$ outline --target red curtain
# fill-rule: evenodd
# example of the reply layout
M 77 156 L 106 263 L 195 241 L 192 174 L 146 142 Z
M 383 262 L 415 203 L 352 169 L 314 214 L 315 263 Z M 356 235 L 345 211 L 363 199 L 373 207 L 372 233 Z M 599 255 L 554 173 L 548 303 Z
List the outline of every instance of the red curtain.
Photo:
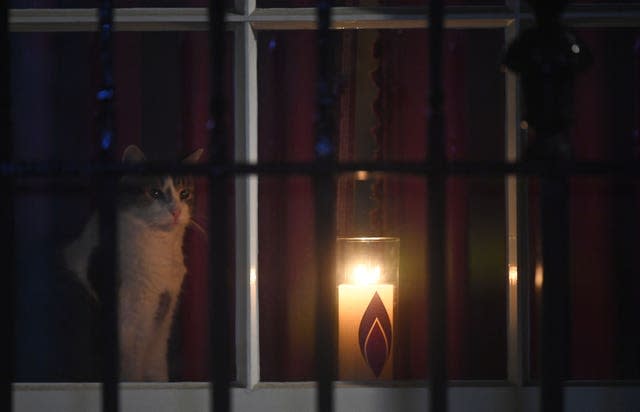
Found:
M 571 180 L 570 193 L 571 285 L 572 324 L 571 363 L 571 375 L 576 378 L 612 378 L 613 366 L 614 314 L 612 310 L 613 292 L 610 277 L 613 266 L 611 229 L 612 207 L 612 187 L 610 179 L 599 177 L 576 177 Z M 606 86 L 605 59 L 595 59 L 593 66 L 578 78 L 578 86 L 575 99 L 577 118 L 573 128 L 572 139 L 575 158 L 589 160 L 608 160 L 612 158 L 612 146 L 606 137 L 611 129 L 610 114 L 606 108 Z M 581 38 L 588 43 L 594 55 L 603 57 L 607 37 L 595 32 L 582 34 Z
M 571 327 L 570 340 L 569 377 L 573 379 L 609 379 L 637 377 L 640 372 L 639 334 L 636 326 L 640 320 L 635 305 L 640 295 L 639 269 L 635 251 L 640 231 L 637 212 L 639 190 L 637 179 L 629 177 L 591 176 L 573 176 L 570 180 L 570 315 Z M 638 77 L 637 73 L 638 35 L 629 30 L 582 30 L 577 33 L 594 55 L 594 63 L 587 71 L 577 75 L 575 97 L 575 118 L 570 135 L 574 159 L 596 161 L 634 161 L 638 159 Z M 537 185 L 532 185 L 530 204 L 531 210 L 530 221 L 533 256 L 531 271 L 535 271 L 535 260 L 539 263 L 541 243 L 540 223 L 537 216 L 539 199 Z M 532 312 L 531 357 L 533 375 L 537 377 L 540 296 L 533 279 L 531 285 L 535 298 Z
M 262 378 L 266 380 L 288 380 L 311 379 L 313 373 L 314 275 L 313 207 L 311 181 L 304 177 L 262 177 L 259 188 L 261 359 Z M 314 32 L 297 32 L 293 35 L 280 33 L 262 33 L 259 40 L 260 84 L 259 95 L 260 161 L 307 161 L 313 159 L 313 128 L 315 68 Z M 424 378 L 426 362 L 426 249 L 426 183 L 421 177 L 383 177 L 380 192 L 372 192 L 381 203 L 380 235 L 399 236 L 401 240 L 401 269 L 399 318 L 407 320 L 399 324 L 397 339 L 402 350 L 397 358 L 396 377 L 405 379 Z M 426 35 L 424 31 L 381 31 L 375 48 L 380 67 L 374 73 L 370 87 L 379 87 L 378 98 L 371 105 L 378 115 L 379 127 L 372 129 L 380 146 L 379 160 L 400 160 L 419 161 L 425 158 L 427 115 L 426 97 L 427 81 Z M 450 368 L 452 377 L 463 376 L 465 357 L 467 250 L 467 184 L 461 179 L 451 179 L 448 188 L 447 233 L 448 251 Z M 461 159 L 466 155 L 467 128 L 465 121 L 464 84 L 460 79 L 465 59 L 464 42 L 458 34 L 447 35 L 446 71 L 446 89 L 450 94 L 447 101 L 447 154 L 452 159 Z M 341 160 L 349 160 L 352 155 L 353 109 L 347 102 L 353 102 L 353 56 L 341 49 L 336 53 L 339 57 L 339 110 L 337 118 Z M 344 179 L 339 187 L 338 212 L 339 220 L 338 233 L 355 234 L 352 213 L 353 184 Z M 338 44 L 352 48 L 355 34 L 340 35 Z
M 571 377 L 578 379 L 600 379 L 636 376 L 640 373 L 640 335 L 635 327 L 640 319 L 631 302 L 637 302 L 640 292 L 638 259 L 634 257 L 640 231 L 637 214 L 638 200 L 638 181 L 625 177 L 576 177 L 571 180 L 571 235 L 572 249 L 571 292 L 572 306 Z M 599 160 L 638 161 L 638 77 L 637 73 L 638 35 L 632 30 L 583 30 L 578 33 L 588 45 L 595 57 L 593 66 L 578 78 L 575 100 L 576 116 L 571 136 L 575 157 L 582 160 Z
M 399 344 L 402 348 L 396 371 L 404 379 L 424 379 L 428 344 L 427 328 L 426 277 L 426 254 L 430 240 L 426 231 L 426 221 L 428 202 L 426 191 L 428 181 L 417 177 L 389 177 L 385 179 L 384 229 L 386 234 L 401 237 L 401 269 L 399 318 L 409 321 L 399 324 Z M 382 160 L 421 161 L 427 156 L 426 146 L 428 118 L 427 94 L 428 64 L 425 31 L 406 31 L 402 32 L 380 32 L 381 66 L 381 88 Z M 446 234 L 447 267 L 448 357 L 449 374 L 453 378 L 464 378 L 466 332 L 468 261 L 468 210 L 467 182 L 460 178 L 450 178 L 447 185 Z M 446 32 L 444 50 L 445 94 L 445 134 L 447 157 L 451 160 L 465 159 L 468 139 L 464 99 L 465 82 L 463 78 L 465 65 L 464 38 L 459 32 Z
M 282 177 L 261 177 L 259 181 L 259 269 L 261 362 L 262 380 L 299 380 L 312 379 L 315 312 L 314 212 L 312 180 L 299 175 Z M 313 160 L 316 64 L 315 31 L 302 31 L 286 36 L 281 33 L 261 32 L 259 39 L 259 60 L 261 64 L 259 74 L 259 160 L 268 162 Z

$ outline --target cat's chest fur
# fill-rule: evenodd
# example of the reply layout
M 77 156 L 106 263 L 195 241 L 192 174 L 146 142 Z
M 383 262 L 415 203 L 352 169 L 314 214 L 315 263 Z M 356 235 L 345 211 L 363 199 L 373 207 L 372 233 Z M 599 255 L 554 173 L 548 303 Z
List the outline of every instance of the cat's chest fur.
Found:
M 127 283 L 132 286 L 138 285 L 152 293 L 162 293 L 167 290 L 171 292 L 177 292 L 181 285 L 183 277 L 186 271 L 182 247 L 184 232 L 184 228 L 178 228 L 170 232 L 155 230 L 149 228 L 134 219 L 127 219 L 123 216 L 122 229 L 122 235 L 119 244 L 119 252 L 120 262 L 118 266 L 120 279 L 123 285 Z
M 152 294 L 166 291 L 177 292 L 181 286 L 182 280 L 186 271 L 182 247 L 184 228 L 177 228 L 172 231 L 163 231 L 149 227 L 143 221 L 125 213 L 119 213 L 117 219 L 118 248 L 117 259 L 117 277 L 122 293 L 122 287 L 132 287 Z M 86 288 L 91 289 L 91 283 L 88 277 L 91 258 L 99 242 L 97 216 L 93 216 L 87 224 L 80 236 L 64 250 L 64 257 L 67 267 L 73 271 Z
M 170 231 L 159 230 L 148 226 L 145 222 L 130 214 L 119 212 L 117 219 L 118 236 L 117 263 L 119 333 L 122 378 L 129 381 L 150 380 L 168 380 L 167 348 L 171 327 L 183 280 L 186 273 L 182 247 L 185 227 L 178 227 Z M 79 237 L 64 250 L 64 258 L 67 266 L 94 297 L 98 299 L 89 277 L 92 256 L 98 245 L 98 230 L 97 217 L 93 216 L 90 220 Z

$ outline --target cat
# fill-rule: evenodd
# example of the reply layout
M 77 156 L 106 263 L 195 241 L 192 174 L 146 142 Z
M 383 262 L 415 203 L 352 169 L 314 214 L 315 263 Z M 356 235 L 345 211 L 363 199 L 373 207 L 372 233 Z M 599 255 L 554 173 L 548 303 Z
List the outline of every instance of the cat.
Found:
M 168 345 L 172 324 L 182 285 L 187 270 L 184 263 L 183 240 L 187 226 L 193 222 L 194 186 L 192 178 L 184 176 L 125 176 L 120 180 L 116 208 L 117 238 L 117 258 L 116 279 L 118 286 L 118 323 L 121 381 L 167 381 L 169 377 L 167 357 Z M 93 300 L 99 301 L 99 293 L 94 286 L 100 281 L 92 278 L 90 266 L 93 254 L 98 246 L 98 215 L 93 214 L 78 237 L 63 249 L 63 264 L 83 286 Z M 130 145 L 123 152 L 122 161 L 131 165 L 146 161 L 145 154 L 136 145 Z M 184 163 L 196 163 L 204 150 L 199 149 L 182 159 Z

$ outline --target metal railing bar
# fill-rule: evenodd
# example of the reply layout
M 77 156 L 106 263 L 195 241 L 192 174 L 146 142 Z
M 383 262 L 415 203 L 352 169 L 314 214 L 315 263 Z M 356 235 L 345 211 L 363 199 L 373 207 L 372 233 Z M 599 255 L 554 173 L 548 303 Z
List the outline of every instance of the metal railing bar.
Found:
M 15 305 L 16 297 L 14 223 L 13 179 L 8 176 L 0 176 L 0 183 L 5 193 L 0 199 L 0 224 L 6 240 L 0 252 L 0 259 L 3 263 L 4 273 L 2 324 L 6 338 L 6 348 L 3 352 L 2 393 L 1 410 L 12 411 L 13 407 L 12 384 L 15 374 L 15 355 L 16 309 Z M 11 120 L 10 116 L 11 110 L 11 57 L 9 37 L 9 21 L 7 5 L 5 1 L 0 7 L 0 146 L 0 161 L 6 162 L 11 160 L 13 152 L 13 146 Z
M 570 266 L 569 205 L 569 184 L 565 176 L 549 175 L 542 179 L 541 194 L 542 256 L 544 268 L 544 278 L 542 289 L 541 337 L 540 341 L 541 361 L 540 383 L 541 411 L 564 411 L 564 381 L 567 376 L 569 349 L 569 302 L 569 270 Z
M 230 206 L 226 196 L 229 181 L 228 177 L 218 172 L 231 162 L 228 154 L 226 133 L 224 121 L 226 106 L 224 95 L 226 52 L 224 10 L 224 1 L 210 0 L 208 9 L 210 70 L 209 111 L 210 142 L 209 147 L 210 159 L 208 176 L 209 180 L 209 320 L 210 351 L 209 356 L 211 387 L 211 410 L 217 412 L 227 412 L 231 410 L 231 397 L 230 393 L 232 328 L 231 319 L 231 273 L 229 269 L 229 212 Z
M 114 199 L 116 198 L 116 181 L 114 176 L 100 174 L 95 176 L 97 185 L 100 189 L 98 214 L 99 228 L 99 245 L 98 252 L 89 264 L 89 271 L 99 273 L 103 288 L 100 298 L 101 331 L 100 350 L 102 357 L 102 410 L 106 412 L 117 412 L 119 408 L 119 368 L 120 364 L 118 326 L 118 297 L 116 276 L 117 264 L 117 242 L 116 207 Z M 99 44 L 99 55 L 101 71 L 101 89 L 97 94 L 100 104 L 99 142 L 100 152 L 98 164 L 106 165 L 114 161 L 115 133 L 114 109 L 113 104 L 114 93 L 113 56 L 113 5 L 111 0 L 101 0 L 99 12 L 100 31 Z
M 447 270 L 445 259 L 446 236 L 445 231 L 446 211 L 446 173 L 435 172 L 428 178 L 427 207 L 427 223 L 428 245 L 426 253 L 428 269 L 426 297 L 428 304 L 427 329 L 429 334 L 428 363 L 427 367 L 429 380 L 429 410 L 433 412 L 444 412 L 448 411 L 447 392 L 447 333 L 446 322 L 447 290 L 446 286 Z M 435 166 L 444 170 L 447 163 L 445 148 L 444 119 L 443 51 L 444 11 L 443 0 L 428 0 L 430 29 L 428 38 L 429 52 L 429 109 L 427 146 L 429 150 L 427 159 Z
M 192 165 L 157 162 L 136 166 L 121 164 L 100 164 L 84 162 L 17 162 L 0 163 L 0 177 L 33 178 L 80 178 L 103 174 L 110 175 L 153 175 L 164 174 L 205 176 L 210 174 L 221 175 L 276 175 L 293 174 L 314 176 L 328 174 L 344 174 L 361 172 L 421 175 L 431 175 L 436 173 L 463 176 L 467 175 L 490 176 L 518 175 L 527 176 L 541 175 L 549 171 L 549 166 L 546 162 L 464 161 L 451 161 L 444 164 L 438 164 L 434 162 L 338 162 L 331 164 L 319 164 L 311 162 L 272 162 L 250 163 L 239 162 L 213 165 L 202 164 Z M 640 176 L 640 163 L 636 161 L 577 161 L 553 166 L 556 173 L 565 175 L 588 176 Z
M 333 386 L 336 379 L 336 347 L 337 303 L 335 285 L 336 199 L 336 182 L 332 173 L 316 174 L 314 181 L 315 233 L 316 296 L 315 317 L 316 322 L 315 337 L 315 370 L 318 387 L 316 400 L 318 412 L 332 412 L 334 407 L 334 395 Z M 335 103 L 332 80 L 334 67 L 333 55 L 335 46 L 330 29 L 333 13 L 331 0 L 318 0 L 317 5 L 317 14 L 318 28 L 316 44 L 317 53 L 316 106 L 315 142 L 314 149 L 316 167 L 330 171 L 336 160 L 335 131 L 335 121 L 332 115 Z

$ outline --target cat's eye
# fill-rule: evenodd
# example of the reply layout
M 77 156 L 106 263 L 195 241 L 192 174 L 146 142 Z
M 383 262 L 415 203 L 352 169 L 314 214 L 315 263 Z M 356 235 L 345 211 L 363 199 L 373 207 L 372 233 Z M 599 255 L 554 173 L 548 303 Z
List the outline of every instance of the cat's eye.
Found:
M 151 197 L 155 199 L 158 199 L 162 197 L 162 192 L 158 189 L 151 189 L 150 192 Z
M 180 192 L 180 199 L 184 200 L 189 198 L 190 196 L 190 191 L 185 189 Z

